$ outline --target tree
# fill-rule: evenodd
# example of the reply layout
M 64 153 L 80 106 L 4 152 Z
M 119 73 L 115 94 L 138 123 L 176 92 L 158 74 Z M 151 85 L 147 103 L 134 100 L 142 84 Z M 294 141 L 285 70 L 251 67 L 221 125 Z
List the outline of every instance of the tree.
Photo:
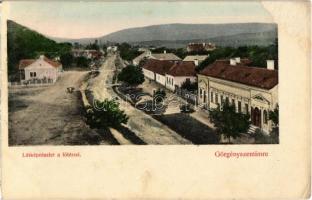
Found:
M 277 105 L 274 110 L 269 112 L 269 118 L 273 123 L 274 127 L 278 127 L 279 125 L 279 106 Z
M 182 83 L 181 86 L 182 89 L 185 89 L 189 91 L 194 91 L 198 89 L 198 82 L 192 82 L 188 79 Z
M 278 104 L 274 110 L 269 112 L 269 118 L 273 123 L 273 127 L 271 133 L 270 131 L 270 136 L 273 142 L 271 143 L 279 143 L 279 107 Z
M 214 124 L 216 128 L 216 130 L 219 134 L 223 134 L 226 138 L 228 138 L 230 144 L 230 138 L 233 137 L 234 139 L 240 136 L 241 133 L 247 132 L 248 129 L 250 125 L 250 119 L 249 121 L 250 116 L 248 114 L 238 113 L 235 110 L 235 105 L 231 105 L 227 102 L 222 103 L 222 107 L 218 106 L 218 108 L 210 110 L 209 115 L 211 120 Z
M 105 99 L 104 101 L 100 101 L 96 100 L 94 103 L 93 107 L 89 107 L 86 109 L 86 113 L 87 123 L 91 128 L 99 128 L 97 129 L 103 128 L 114 127 L 118 127 L 122 124 L 126 124 L 128 120 L 128 116 L 119 108 L 119 103 L 116 102 L 112 100 Z
M 89 65 L 90 61 L 86 58 L 82 56 L 78 57 L 77 56 L 76 60 L 75 60 L 78 67 L 82 67 L 87 68 Z
M 118 80 L 126 83 L 132 86 L 136 86 L 143 83 L 145 79 L 144 80 L 144 75 L 141 67 L 132 65 L 129 65 L 122 69 L 122 70 L 118 75 Z
M 65 69 L 66 68 L 67 68 L 71 66 L 74 60 L 74 59 L 71 53 L 64 53 L 66 54 L 62 54 L 60 57 L 60 61 Z

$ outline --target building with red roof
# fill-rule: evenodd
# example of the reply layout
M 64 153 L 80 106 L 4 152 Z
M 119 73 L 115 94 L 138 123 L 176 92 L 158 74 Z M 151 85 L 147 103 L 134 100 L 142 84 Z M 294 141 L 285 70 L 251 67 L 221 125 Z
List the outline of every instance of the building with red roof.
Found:
M 249 59 L 244 59 L 236 58 L 232 59 L 217 60 L 198 73 L 198 102 L 204 107 L 208 109 L 216 108 L 226 101 L 235 106 L 237 112 L 247 113 L 251 115 L 251 121 L 253 126 L 259 128 L 268 133 L 272 128 L 272 122 L 268 118 L 269 111 L 274 110 L 278 104 L 278 72 L 275 68 L 273 60 L 267 60 L 267 68 L 263 68 L 252 66 L 250 66 L 251 62 Z
M 173 91 L 178 87 L 180 87 L 182 83 L 186 81 L 190 81 L 192 82 L 196 81 L 196 75 L 195 66 L 194 62 L 190 61 L 170 61 L 166 60 L 148 59 L 144 65 L 143 68 L 143 72 L 145 76 L 149 79 L 153 80 L 169 89 Z
M 20 60 L 19 65 L 19 69 L 21 77 L 21 81 L 24 80 L 29 81 L 27 80 L 43 79 L 50 80 L 48 81 L 54 82 L 56 81 L 62 70 L 62 64 L 57 61 L 56 61 L 49 59 L 43 55 L 42 55 L 37 59 L 24 59 Z

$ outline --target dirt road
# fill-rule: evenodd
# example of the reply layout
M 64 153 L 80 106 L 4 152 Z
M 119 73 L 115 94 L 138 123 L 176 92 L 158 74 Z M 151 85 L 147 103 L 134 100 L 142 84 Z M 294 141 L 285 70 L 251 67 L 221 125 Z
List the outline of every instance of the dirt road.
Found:
M 129 138 L 129 132 L 132 132 L 132 138 L 137 138 L 137 140 L 142 141 L 147 144 L 191 144 L 190 141 L 182 137 L 174 131 L 169 128 L 165 125 L 156 120 L 142 111 L 138 110 L 133 107 L 127 102 L 123 102 L 120 99 L 120 108 L 125 111 L 129 117 L 128 124 L 125 126 L 130 130 L 126 131 L 118 130 L 118 134 L 114 135 L 115 138 L 122 137 Z M 115 54 L 110 56 L 108 56 L 106 61 L 101 68 L 101 72 L 100 75 L 93 79 L 90 79 L 88 89 L 93 92 L 94 98 L 104 100 L 102 99 L 116 97 L 117 95 L 113 90 L 110 85 L 112 82 L 113 72 L 116 68 L 115 62 L 117 58 Z M 131 140 L 127 142 L 135 142 Z M 114 134 L 114 131 L 111 132 Z
M 9 145 L 48 145 L 91 144 L 98 140 L 100 136 L 93 130 L 88 127 L 83 120 L 81 113 L 81 106 L 80 95 L 78 88 L 84 76 L 88 72 L 82 71 L 72 71 L 68 72 L 64 72 L 59 80 L 54 85 L 42 88 L 43 87 L 33 88 L 10 88 L 9 93 Z M 66 87 L 75 87 L 76 91 L 71 94 L 66 92 Z M 108 144 L 111 142 L 107 141 L 103 142 Z

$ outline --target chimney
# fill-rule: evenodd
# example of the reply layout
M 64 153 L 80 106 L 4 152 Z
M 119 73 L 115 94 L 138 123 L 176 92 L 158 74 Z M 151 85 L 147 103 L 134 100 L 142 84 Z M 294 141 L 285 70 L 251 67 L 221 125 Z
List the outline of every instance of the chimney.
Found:
M 231 66 L 235 66 L 236 64 L 236 59 L 230 59 L 230 64 Z
M 270 70 L 274 70 L 275 69 L 274 64 L 274 60 L 267 60 L 267 69 Z
M 164 50 L 164 54 L 166 54 L 166 50 Z
M 198 59 L 194 59 L 194 63 L 196 67 L 197 66 L 199 65 Z
M 241 61 L 240 62 L 240 57 L 236 57 L 235 59 L 236 63 L 240 63 Z

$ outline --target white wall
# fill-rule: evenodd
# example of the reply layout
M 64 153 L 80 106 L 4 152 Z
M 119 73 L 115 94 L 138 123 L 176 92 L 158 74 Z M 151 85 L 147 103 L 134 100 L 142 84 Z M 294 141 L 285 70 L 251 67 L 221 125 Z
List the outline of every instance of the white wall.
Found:
M 166 77 L 164 75 L 156 74 L 156 82 L 159 83 L 164 86 L 166 85 Z
M 35 78 L 42 79 L 46 77 L 51 79 L 54 81 L 56 81 L 59 75 L 59 69 L 52 66 L 48 63 L 41 59 L 39 59 L 33 63 L 25 68 L 25 80 L 29 80 Z M 32 72 L 36 72 L 36 77 L 31 77 L 30 74 Z M 61 70 L 61 67 L 60 68 Z
M 190 79 L 190 82 L 195 82 L 197 78 L 193 76 L 176 77 L 166 74 L 166 88 L 168 88 L 168 89 L 173 91 L 175 90 L 175 86 L 181 87 L 182 83 L 186 81 L 187 78 Z
M 144 76 L 152 80 L 155 80 L 154 72 L 147 70 L 143 68 L 143 72 Z
M 274 109 L 278 101 L 278 86 L 276 86 L 270 90 L 263 89 L 242 84 L 232 82 L 224 80 L 199 75 L 198 78 L 199 85 L 198 92 L 198 99 L 199 103 L 203 103 L 203 96 L 200 95 L 200 90 L 205 91 L 208 96 L 206 96 L 208 108 L 212 109 L 217 107 L 218 103 L 221 104 L 221 95 L 223 96 L 224 102 L 227 96 L 230 103 L 234 100 L 236 111 L 238 111 L 238 102 L 241 101 L 241 110 L 244 114 L 246 110 L 245 104 L 249 105 L 248 106 L 249 114 L 251 113 L 251 107 L 256 107 L 260 109 L 261 113 L 261 126 L 264 131 L 268 133 L 272 127 L 272 123 L 265 124 L 263 116 L 264 110 L 268 112 Z M 213 101 L 211 101 L 211 92 L 213 92 Z M 216 93 L 218 97 L 218 102 L 216 102 Z M 263 99 L 256 98 L 257 96 Z

